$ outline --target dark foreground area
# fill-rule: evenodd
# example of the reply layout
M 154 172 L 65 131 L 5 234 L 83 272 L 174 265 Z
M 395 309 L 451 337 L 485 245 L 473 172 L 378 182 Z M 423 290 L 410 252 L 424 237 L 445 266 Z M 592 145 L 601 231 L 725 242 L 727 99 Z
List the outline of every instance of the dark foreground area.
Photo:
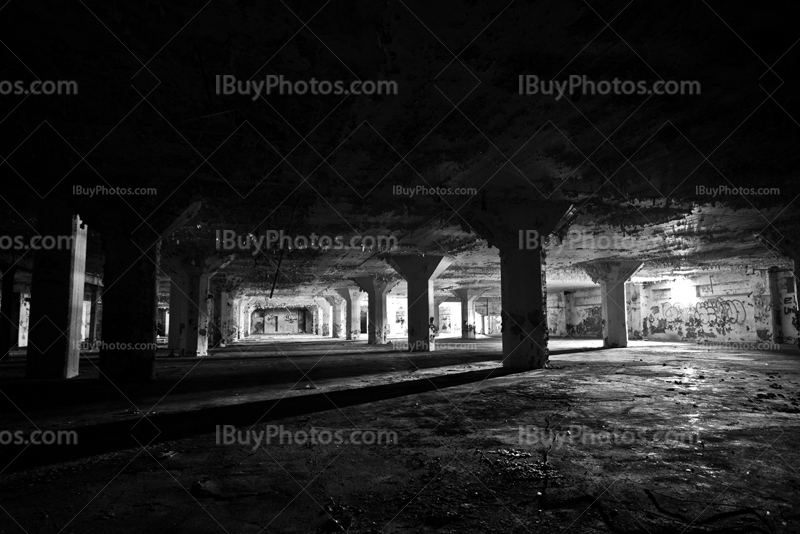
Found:
M 491 358 L 474 355 L 460 362 L 445 354 L 429 357 L 429 368 L 406 356 L 368 350 L 334 357 L 359 359 L 357 377 L 327 381 L 324 374 L 267 385 L 268 396 L 230 406 L 225 398 L 237 396 L 232 374 L 224 381 L 230 389 L 207 392 L 206 408 L 190 403 L 141 419 L 136 413 L 113 423 L 96 409 L 77 429 L 85 439 L 104 440 L 98 429 L 107 429 L 109 441 L 118 440 L 126 423 L 131 437 L 144 440 L 140 425 L 152 425 L 152 434 L 143 445 L 32 467 L 55 446 L 30 446 L 8 466 L 0 481 L 0 532 L 387 532 L 615 532 L 620 533 L 797 532 L 800 527 L 800 474 L 796 443 L 800 436 L 800 392 L 796 352 L 713 351 L 686 344 L 633 343 L 631 349 L 582 352 L 565 350 L 552 356 L 552 369 L 506 375 Z M 286 371 L 313 354 L 295 350 L 292 355 L 267 361 Z M 233 367 L 222 358 L 201 363 L 209 374 Z M 253 374 L 242 362 L 242 381 Z

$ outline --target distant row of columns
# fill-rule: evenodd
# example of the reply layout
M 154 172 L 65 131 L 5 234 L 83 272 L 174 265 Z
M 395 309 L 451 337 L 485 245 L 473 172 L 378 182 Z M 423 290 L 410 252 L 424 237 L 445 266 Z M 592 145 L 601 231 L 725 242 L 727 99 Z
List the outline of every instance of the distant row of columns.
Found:
M 570 207 L 554 202 L 532 209 L 528 206 L 505 206 L 500 210 L 471 212 L 474 230 L 500 251 L 504 366 L 517 369 L 542 368 L 548 361 L 544 241 L 530 240 L 529 235 L 550 236 Z M 79 216 L 57 206 L 44 213 L 39 224 L 41 234 L 72 236 L 71 248 L 35 251 L 31 297 L 30 337 L 26 367 L 28 376 L 46 378 L 77 376 L 85 272 L 87 228 Z M 130 380 L 150 378 L 154 370 L 157 271 L 160 263 L 160 238 L 134 239 L 131 234 L 106 234 L 106 262 L 104 278 L 104 341 L 119 345 L 100 349 L 101 372 L 108 378 Z M 170 273 L 170 316 L 168 348 L 180 354 L 206 356 L 212 333 L 218 328 L 221 343 L 233 342 L 247 332 L 248 317 L 234 291 L 212 294 L 208 283 L 226 261 L 217 257 L 198 263 L 174 258 L 165 263 Z M 338 289 L 338 297 L 316 297 L 318 334 L 355 340 L 360 338 L 360 292 L 366 291 L 369 303 L 367 338 L 368 344 L 387 344 L 387 296 L 399 281 L 364 276 L 354 280 L 358 287 Z M 416 351 L 434 351 L 439 301 L 434 295 L 434 282 L 453 261 L 451 257 L 430 255 L 386 257 L 389 264 L 407 283 L 407 320 L 409 349 Z M 627 343 L 624 283 L 641 267 L 641 262 L 609 261 L 583 266 L 595 282 L 602 285 L 605 346 L 624 347 Z M 475 338 L 475 301 L 482 293 L 482 288 L 462 288 L 455 291 L 462 304 L 462 337 Z M 0 323 L 0 347 L 8 347 L 10 334 L 8 319 Z M 0 309 L 5 317 L 14 317 L 15 298 L 3 299 Z M 3 294 L 13 294 L 13 273 L 3 277 Z

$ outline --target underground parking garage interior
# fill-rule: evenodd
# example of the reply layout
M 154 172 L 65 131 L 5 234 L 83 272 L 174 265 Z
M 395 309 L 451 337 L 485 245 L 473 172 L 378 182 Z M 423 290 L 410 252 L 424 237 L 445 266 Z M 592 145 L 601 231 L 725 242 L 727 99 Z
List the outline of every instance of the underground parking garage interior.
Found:
M 597 1 L 237 0 L 127 2 L 9 0 L 0 9 L 0 533 L 180 532 L 265 533 L 791 533 L 800 531 L 800 364 L 797 293 L 800 109 L 798 9 L 786 3 Z

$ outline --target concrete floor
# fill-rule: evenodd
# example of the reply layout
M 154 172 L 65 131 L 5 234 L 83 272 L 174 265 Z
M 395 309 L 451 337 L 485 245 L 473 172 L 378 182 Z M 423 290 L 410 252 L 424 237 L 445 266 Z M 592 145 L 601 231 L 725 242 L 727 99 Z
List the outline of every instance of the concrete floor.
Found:
M 349 532 L 645 532 L 800 532 L 800 454 L 795 445 L 800 436 L 800 380 L 797 351 L 709 350 L 692 344 L 635 342 L 627 349 L 597 350 L 600 340 L 552 340 L 552 369 L 510 374 L 499 367 L 500 339 L 477 339 L 475 348 L 416 355 L 356 343 L 310 338 L 261 343 L 251 342 L 213 352 L 208 358 L 159 359 L 159 380 L 120 391 L 99 383 L 92 358 L 82 360 L 80 378 L 69 381 L 22 381 L 19 361 L 0 365 L 2 429 L 78 429 L 79 446 L 1 446 L 0 532 L 82 532 L 334 532 L 349 525 Z M 390 444 L 216 444 L 217 424 L 262 431 L 268 423 L 291 431 L 371 429 L 396 433 Z

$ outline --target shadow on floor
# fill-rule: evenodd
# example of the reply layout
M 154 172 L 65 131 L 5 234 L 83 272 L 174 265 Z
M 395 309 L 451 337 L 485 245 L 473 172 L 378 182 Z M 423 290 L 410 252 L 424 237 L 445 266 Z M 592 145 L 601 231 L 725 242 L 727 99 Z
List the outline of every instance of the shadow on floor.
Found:
M 217 425 L 247 426 L 280 419 L 427 392 L 514 374 L 518 372 L 501 368 L 492 369 L 458 373 L 391 384 L 232 405 L 212 407 L 186 412 L 150 415 L 145 419 L 129 418 L 125 420 L 60 430 L 76 430 L 78 437 L 78 445 L 43 446 L 7 445 L 0 449 L 0 470 L 8 465 L 6 473 L 83 458 L 90 456 L 206 434 L 209 440 L 215 439 Z

